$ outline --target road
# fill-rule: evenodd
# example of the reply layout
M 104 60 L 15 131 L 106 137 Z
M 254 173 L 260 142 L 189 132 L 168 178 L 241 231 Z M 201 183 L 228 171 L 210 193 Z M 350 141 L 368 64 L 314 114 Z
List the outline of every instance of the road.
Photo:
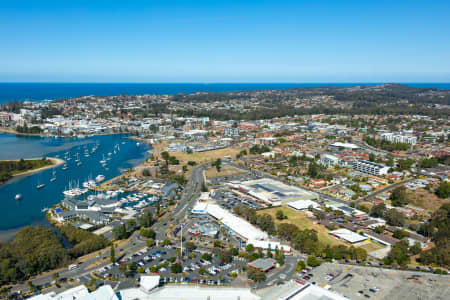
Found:
M 155 239 L 161 241 L 166 238 L 166 233 L 171 224 L 181 224 L 185 218 L 187 213 L 196 203 L 192 200 L 198 198 L 201 192 L 201 187 L 204 180 L 203 173 L 204 165 L 199 165 L 191 170 L 191 175 L 185 188 L 182 193 L 180 200 L 170 214 L 173 220 L 169 220 L 169 215 L 152 227 L 157 234 Z M 108 260 L 110 253 L 109 248 L 99 251 L 103 254 L 99 257 L 95 257 L 84 262 L 78 263 L 78 267 L 70 271 L 66 268 L 59 269 L 36 277 L 32 279 L 33 285 L 40 286 L 54 281 L 52 274 L 58 272 L 60 278 L 71 278 L 75 280 L 81 277 L 88 275 L 93 271 L 112 263 Z M 139 233 L 135 232 L 130 239 L 131 247 L 123 247 L 127 249 L 116 254 L 116 257 L 125 257 L 130 256 L 146 246 L 146 242 L 140 238 Z M 14 285 L 10 292 L 22 291 L 29 290 L 25 283 Z

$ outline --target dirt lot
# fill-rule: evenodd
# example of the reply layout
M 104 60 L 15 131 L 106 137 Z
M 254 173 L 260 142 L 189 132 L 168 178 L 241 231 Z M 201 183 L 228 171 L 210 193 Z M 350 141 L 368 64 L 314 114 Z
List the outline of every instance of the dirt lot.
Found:
M 441 205 L 447 202 L 448 204 L 449 200 L 450 199 L 442 199 L 431 193 L 426 190 L 422 189 L 419 189 L 415 191 L 407 191 L 408 199 L 410 199 L 410 204 L 427 210 L 433 212 L 437 210 Z
M 206 177 L 208 178 L 212 178 L 222 176 L 230 176 L 245 173 L 244 171 L 234 167 L 230 166 L 222 166 L 220 172 L 217 172 L 217 169 L 214 167 L 212 167 L 206 170 L 205 173 Z
M 189 161 L 194 161 L 198 164 L 209 162 L 213 161 L 219 158 L 223 160 L 225 156 L 230 156 L 234 158 L 240 151 L 239 149 L 225 148 L 226 149 L 221 149 L 203 152 L 194 153 L 190 154 L 184 153 L 170 153 L 171 156 L 175 156 L 180 162 L 180 164 L 184 165 Z

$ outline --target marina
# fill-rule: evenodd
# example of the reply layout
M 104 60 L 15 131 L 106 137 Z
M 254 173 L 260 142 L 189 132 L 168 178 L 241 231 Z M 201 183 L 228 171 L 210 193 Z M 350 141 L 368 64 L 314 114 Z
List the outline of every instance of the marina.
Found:
M 65 160 L 65 164 L 26 176 L 15 178 L 0 187 L 0 193 L 5 197 L 2 197 L 4 211 L 8 213 L 0 219 L 0 231 L 12 230 L 20 227 L 45 221 L 45 212 L 55 204 L 59 203 L 65 198 L 88 197 L 92 194 L 91 190 L 104 181 L 119 175 L 126 170 L 143 162 L 147 157 L 149 148 L 145 143 L 137 147 L 134 141 L 127 139 L 127 135 L 109 135 L 78 138 L 52 138 L 21 136 L 8 134 L 0 134 L 0 159 L 15 159 L 33 157 L 58 157 Z M 104 164 L 99 164 L 99 160 L 105 160 Z M 104 157 L 110 158 L 107 162 Z

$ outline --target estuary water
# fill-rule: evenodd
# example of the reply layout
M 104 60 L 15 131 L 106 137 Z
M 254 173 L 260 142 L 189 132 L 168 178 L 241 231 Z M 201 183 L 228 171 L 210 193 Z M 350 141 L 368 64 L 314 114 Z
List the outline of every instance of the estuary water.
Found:
M 69 185 L 79 183 L 82 188 L 82 183 L 90 177 L 93 179 L 100 174 L 104 175 L 106 181 L 120 174 L 128 169 L 141 163 L 149 157 L 148 151 L 150 148 L 147 144 L 128 139 L 126 135 L 108 135 L 80 138 L 54 138 L 0 134 L 0 160 L 12 159 L 45 157 L 70 158 L 70 160 L 66 160 L 67 169 L 63 170 L 64 165 L 49 169 L 27 176 L 15 178 L 0 187 L 0 200 L 2 212 L 0 219 L 0 241 L 11 237 L 12 233 L 23 226 L 37 224 L 45 224 L 45 213 L 41 209 L 48 208 L 61 201 L 64 197 L 62 193 Z M 22 200 L 14 200 L 17 193 L 22 195 Z M 104 159 L 107 161 L 105 167 L 99 162 Z M 39 184 L 44 184 L 44 188 L 36 189 Z M 56 177 L 56 181 L 50 181 L 51 177 Z M 95 152 L 91 150 L 97 148 Z

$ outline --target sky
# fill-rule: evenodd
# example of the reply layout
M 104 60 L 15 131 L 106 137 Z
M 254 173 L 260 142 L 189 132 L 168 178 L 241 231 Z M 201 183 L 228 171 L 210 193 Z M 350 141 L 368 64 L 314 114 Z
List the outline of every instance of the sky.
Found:
M 5 82 L 306 82 L 450 82 L 450 1 L 383 0 L 335 1 L 318 0 L 306 1 L 246 1 L 194 0 L 176 1 L 168 0 L 76 1 L 0 1 L 0 81 Z

